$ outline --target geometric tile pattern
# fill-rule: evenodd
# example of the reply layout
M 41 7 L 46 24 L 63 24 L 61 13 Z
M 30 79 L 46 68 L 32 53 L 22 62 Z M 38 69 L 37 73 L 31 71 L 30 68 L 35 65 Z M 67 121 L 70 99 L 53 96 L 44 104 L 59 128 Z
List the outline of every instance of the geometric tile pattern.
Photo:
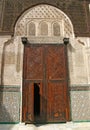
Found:
M 20 118 L 19 120 L 20 116 L 20 115 L 19 112 L 20 114 L 19 108 L 20 110 L 20 92 L 0 92 L 0 122 L 19 122 Z
M 71 110 L 72 120 L 75 121 L 90 121 L 90 91 L 71 91 Z

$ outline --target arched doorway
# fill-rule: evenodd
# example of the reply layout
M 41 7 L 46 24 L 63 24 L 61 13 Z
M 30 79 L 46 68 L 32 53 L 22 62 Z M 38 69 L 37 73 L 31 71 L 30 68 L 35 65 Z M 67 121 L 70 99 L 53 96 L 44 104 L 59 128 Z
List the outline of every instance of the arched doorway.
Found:
M 26 11 L 21 17 L 18 21 L 16 25 L 15 35 L 20 36 L 20 37 L 24 36 L 26 37 L 26 41 L 24 41 L 24 56 L 23 69 L 23 73 L 22 104 L 22 121 L 30 123 L 31 122 L 65 122 L 70 120 L 70 108 L 69 99 L 68 78 L 68 69 L 67 52 L 67 48 L 62 39 L 65 37 L 69 38 L 74 37 L 73 28 L 70 20 L 69 19 L 63 12 L 56 8 L 49 5 L 38 5 Z

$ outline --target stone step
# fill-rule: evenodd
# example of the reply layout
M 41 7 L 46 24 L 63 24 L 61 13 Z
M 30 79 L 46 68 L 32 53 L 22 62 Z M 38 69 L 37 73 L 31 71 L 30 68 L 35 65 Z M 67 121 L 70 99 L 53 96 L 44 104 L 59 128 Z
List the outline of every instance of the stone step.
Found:
M 40 124 L 37 125 L 31 124 L 26 125 L 22 123 L 16 125 L 12 125 L 6 124 L 0 125 L 0 130 L 90 130 L 90 122 L 84 123 L 76 123 L 68 122 L 70 123 L 58 124 L 44 124 L 46 125 Z

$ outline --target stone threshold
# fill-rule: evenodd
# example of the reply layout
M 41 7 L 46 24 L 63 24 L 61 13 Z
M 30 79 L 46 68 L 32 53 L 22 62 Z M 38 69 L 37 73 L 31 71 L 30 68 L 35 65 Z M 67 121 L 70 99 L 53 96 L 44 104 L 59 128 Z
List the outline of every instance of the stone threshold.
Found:
M 4 124 L 0 125 L 0 130 L 90 130 L 90 122 L 75 123 L 71 122 L 66 122 L 68 123 L 64 123 L 52 124 L 39 124 L 35 125 L 33 124 L 29 124 L 25 125 L 24 123 L 22 123 L 14 125 Z

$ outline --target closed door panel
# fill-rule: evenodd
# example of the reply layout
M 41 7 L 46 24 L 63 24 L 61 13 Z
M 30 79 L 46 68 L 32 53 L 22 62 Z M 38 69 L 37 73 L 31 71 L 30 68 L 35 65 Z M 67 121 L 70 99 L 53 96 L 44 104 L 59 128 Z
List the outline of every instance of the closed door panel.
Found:
M 49 82 L 48 85 L 48 104 L 47 106 L 48 112 L 47 116 L 48 114 L 48 121 L 55 122 L 65 122 L 68 120 L 66 119 L 67 117 L 66 113 L 67 115 L 66 111 L 67 112 L 66 108 L 67 110 L 66 101 L 66 95 L 67 97 L 65 90 L 66 85 L 65 82 L 61 81 L 63 82 L 58 81 L 56 82 L 52 81 L 54 82 Z
M 46 68 L 47 72 L 46 73 L 48 81 L 49 80 L 63 80 L 67 78 L 66 62 L 66 60 L 65 55 L 66 57 L 65 50 L 65 46 L 63 45 L 55 45 L 57 46 L 54 45 L 52 46 L 48 46 L 46 50 L 46 60 L 47 70 Z
M 26 121 L 28 117 L 28 122 L 31 115 L 32 121 L 39 122 L 62 122 L 69 121 L 69 109 L 68 82 L 67 63 L 67 59 L 66 46 L 61 44 L 62 45 L 50 45 L 44 44 L 42 45 L 37 44 L 33 45 L 25 46 L 24 53 L 24 61 L 23 86 L 23 121 Z M 29 113 L 29 116 L 26 114 Z
M 64 122 L 68 120 L 69 120 L 69 112 L 68 108 L 69 110 L 68 93 L 68 75 L 67 71 L 68 73 L 67 66 L 67 59 L 66 46 L 64 45 L 55 45 L 47 47 L 46 52 L 46 75 L 47 89 L 48 95 L 47 93 L 48 100 L 47 98 L 48 102 L 47 100 L 48 104 L 47 106 L 48 114 L 48 118 L 46 118 L 50 121 L 57 122 Z
M 36 46 L 25 46 L 24 56 L 25 54 L 24 64 L 25 68 L 24 66 L 24 77 L 25 79 L 34 80 L 34 79 L 37 80 L 35 79 L 42 80 L 43 78 L 43 48 L 39 46 L 38 47 Z

